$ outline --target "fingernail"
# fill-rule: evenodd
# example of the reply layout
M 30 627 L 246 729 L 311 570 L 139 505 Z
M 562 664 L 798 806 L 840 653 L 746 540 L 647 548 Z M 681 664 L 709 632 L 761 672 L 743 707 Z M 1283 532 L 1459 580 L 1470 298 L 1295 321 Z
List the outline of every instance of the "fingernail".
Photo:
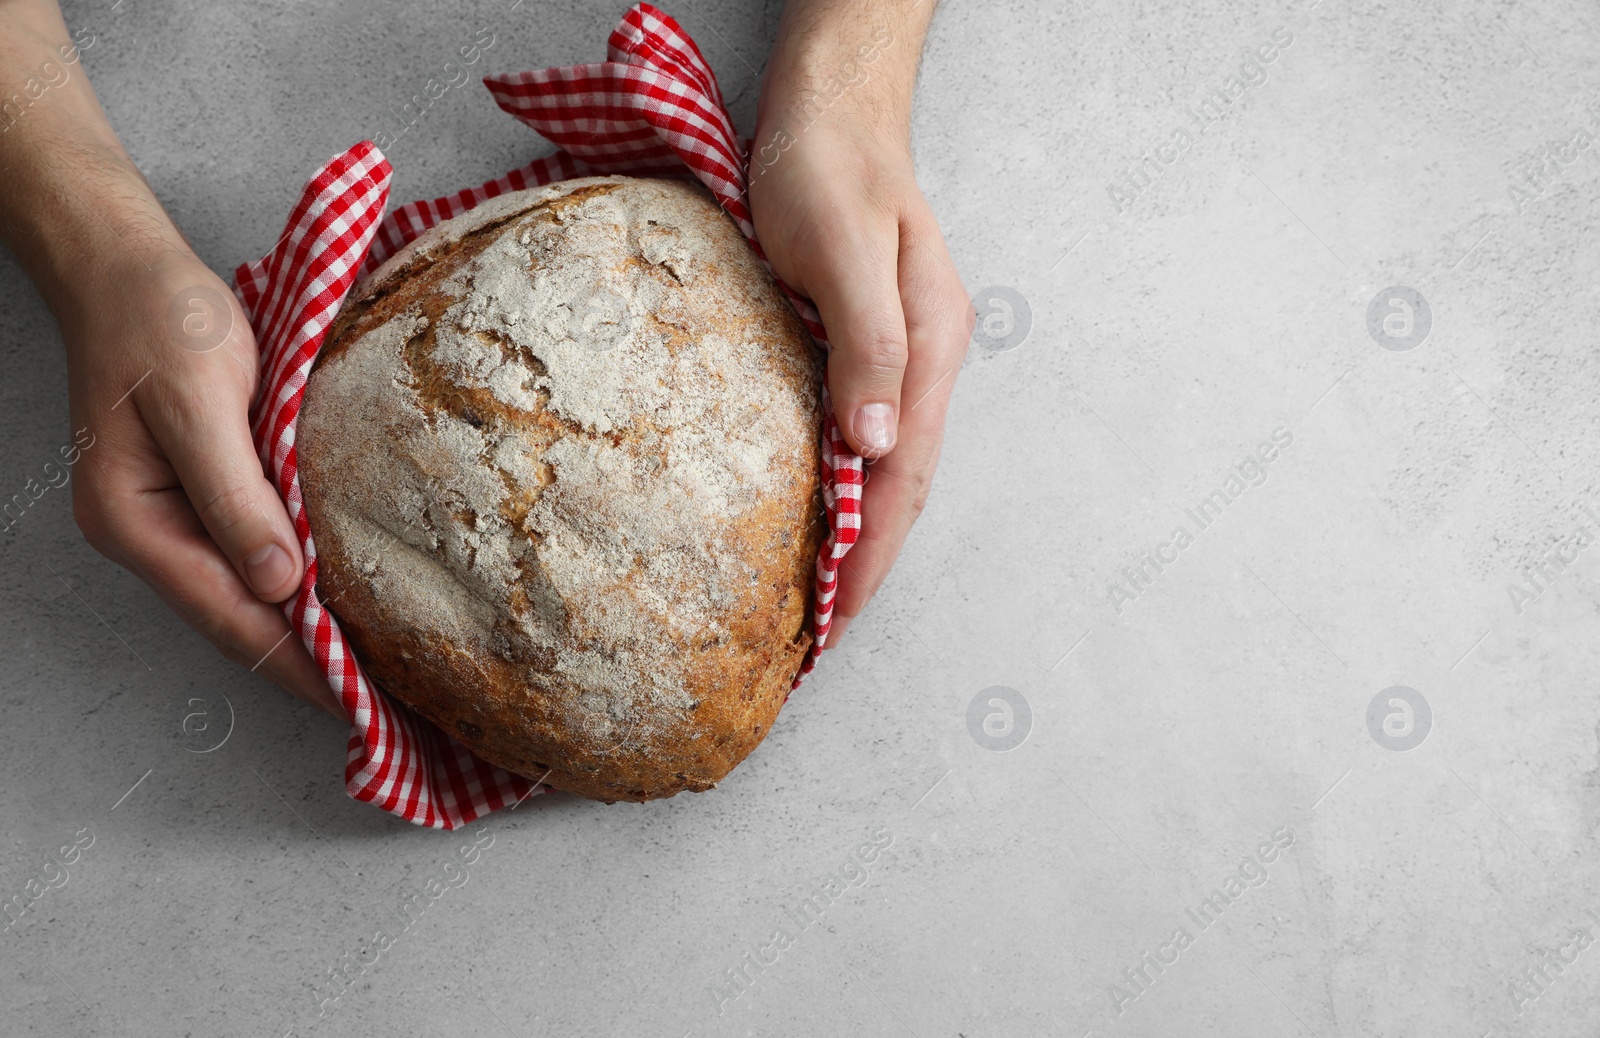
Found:
M 885 453 L 893 447 L 896 436 L 895 407 L 888 403 L 879 402 L 863 405 L 856 411 L 853 428 L 856 438 L 870 450 L 880 454 Z
M 271 543 L 247 556 L 244 561 L 247 579 L 253 590 L 259 595 L 269 594 L 280 589 L 293 573 L 293 564 L 289 555 L 275 543 Z

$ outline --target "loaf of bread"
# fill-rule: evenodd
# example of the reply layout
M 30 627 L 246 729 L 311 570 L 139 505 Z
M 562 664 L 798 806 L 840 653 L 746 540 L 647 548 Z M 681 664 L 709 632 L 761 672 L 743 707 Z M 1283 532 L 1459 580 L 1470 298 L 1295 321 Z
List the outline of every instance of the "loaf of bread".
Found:
M 768 733 L 808 649 L 814 560 L 825 529 L 818 474 L 821 362 L 816 347 L 735 225 L 698 184 L 598 176 L 502 196 L 426 232 L 351 291 L 309 379 L 297 434 L 298 471 L 316 551 L 318 589 L 372 680 L 493 764 L 590 799 L 641 801 L 714 786 Z

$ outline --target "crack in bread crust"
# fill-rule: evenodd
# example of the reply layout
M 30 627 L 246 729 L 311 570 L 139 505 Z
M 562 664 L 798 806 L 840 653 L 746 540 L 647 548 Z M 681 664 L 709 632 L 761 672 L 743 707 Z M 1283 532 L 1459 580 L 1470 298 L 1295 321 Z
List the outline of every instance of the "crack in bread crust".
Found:
M 335 321 L 308 385 L 296 445 L 323 590 L 369 676 L 492 763 L 597 800 L 645 800 L 714 786 L 766 736 L 808 648 L 813 563 L 825 529 L 817 471 L 821 365 L 813 343 L 737 230 L 703 189 L 680 182 L 609 177 L 572 181 L 496 199 L 423 235 L 358 287 Z M 388 531 L 405 549 L 374 550 L 374 528 Z

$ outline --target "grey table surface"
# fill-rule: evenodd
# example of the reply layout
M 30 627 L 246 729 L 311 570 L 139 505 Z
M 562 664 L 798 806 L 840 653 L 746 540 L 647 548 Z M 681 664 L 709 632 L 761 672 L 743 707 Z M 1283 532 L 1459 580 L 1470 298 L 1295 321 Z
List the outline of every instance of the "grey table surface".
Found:
M 719 790 L 650 804 L 605 806 L 552 795 L 490 817 L 480 834 L 417 829 L 344 795 L 345 730 L 215 655 L 138 581 L 81 542 L 65 490 L 51 490 L 0 538 L 0 685 L 7 740 L 0 762 L 0 899 L 52 884 L 0 938 L 1 1032 L 37 1035 L 746 1035 L 1085 1036 L 1191 1035 L 1574 1036 L 1600 1028 L 1600 771 L 1595 530 L 1600 153 L 1600 10 L 1574 0 L 987 3 L 945 0 L 925 52 L 914 125 L 920 179 L 978 303 L 1016 292 L 1031 312 L 1020 346 L 974 345 L 961 375 L 931 503 L 878 599 L 790 704 L 769 740 Z M 270 247 L 300 183 L 326 157 L 373 133 L 482 27 L 493 33 L 484 73 L 596 60 L 624 2 L 226 4 L 68 3 L 68 25 L 94 34 L 83 62 L 132 153 L 203 259 L 223 273 Z M 0 492 L 20 491 L 70 438 L 58 331 L 10 257 L 0 275 Z M 450 92 L 390 148 L 398 201 L 495 176 L 549 149 L 472 86 Z M 668 6 L 701 41 L 746 132 L 780 5 L 690 0 Z M 374 961 L 360 949 L 476 838 L 478 861 Z M 792 916 L 820 888 L 826 912 L 804 928 Z M 318 1009 L 331 969 L 350 976 L 342 998 Z M 74 840 L 84 845 L 62 879 L 48 860 Z M 1218 89 L 1234 95 L 1214 120 L 1203 106 Z

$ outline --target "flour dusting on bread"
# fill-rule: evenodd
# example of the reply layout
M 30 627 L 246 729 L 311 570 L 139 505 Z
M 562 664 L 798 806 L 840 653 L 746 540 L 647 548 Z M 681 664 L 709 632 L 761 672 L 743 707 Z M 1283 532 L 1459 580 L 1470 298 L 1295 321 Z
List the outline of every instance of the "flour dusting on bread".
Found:
M 726 728 L 759 713 L 757 742 L 777 708 L 767 687 L 804 640 L 805 586 L 815 542 L 819 359 L 763 268 L 707 193 L 673 181 L 588 178 L 497 199 L 426 234 L 356 288 L 309 387 L 299 435 L 314 537 L 332 584 L 350 599 L 331 606 L 368 646 L 394 647 L 408 631 L 403 661 L 364 661 L 399 696 L 443 723 L 457 711 L 456 735 L 524 722 L 523 743 L 580 758 L 562 778 L 585 796 L 640 799 L 676 791 L 647 789 L 652 755 L 691 789 L 708 784 L 691 773 L 701 739 L 728 742 Z M 476 690 L 410 687 L 427 683 L 479 684 Z M 730 702 L 702 715 L 701 707 L 720 694 Z M 614 791 L 605 772 L 627 773 Z

